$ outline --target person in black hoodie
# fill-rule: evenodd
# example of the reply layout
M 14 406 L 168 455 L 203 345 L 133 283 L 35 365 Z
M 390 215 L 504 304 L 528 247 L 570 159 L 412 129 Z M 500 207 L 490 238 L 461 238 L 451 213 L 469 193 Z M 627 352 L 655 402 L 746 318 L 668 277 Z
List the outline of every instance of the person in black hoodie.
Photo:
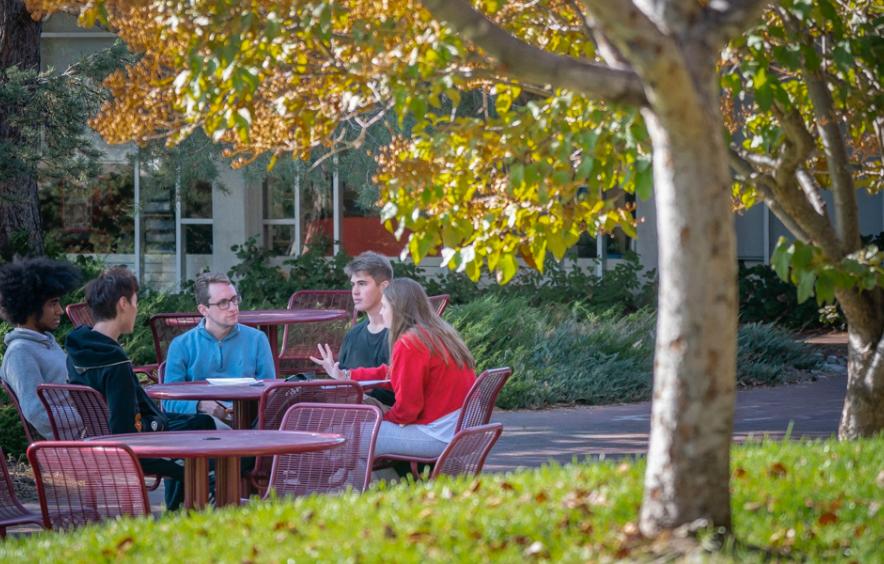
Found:
M 138 309 L 137 304 L 138 282 L 126 267 L 117 267 L 105 271 L 86 286 L 86 299 L 95 320 L 94 327 L 81 326 L 72 331 L 66 339 L 67 367 L 71 383 L 89 386 L 103 394 L 109 409 L 109 426 L 112 434 L 173 430 L 215 429 L 214 419 L 204 414 L 189 416 L 162 413 L 141 387 L 132 369 L 132 362 L 118 342 L 119 336 L 133 332 Z M 183 467 L 171 460 L 143 458 L 140 462 L 145 473 L 164 476 L 166 508 L 172 510 L 178 509 L 183 500 Z

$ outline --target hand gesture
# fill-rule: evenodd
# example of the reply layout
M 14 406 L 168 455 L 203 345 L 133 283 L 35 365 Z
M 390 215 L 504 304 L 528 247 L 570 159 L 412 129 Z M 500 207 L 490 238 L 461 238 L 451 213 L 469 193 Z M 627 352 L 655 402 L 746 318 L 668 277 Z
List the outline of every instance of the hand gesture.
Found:
M 328 344 L 318 344 L 317 346 L 320 354 L 319 358 L 311 356 L 310 360 L 321 366 L 330 377 L 334 379 L 344 379 L 344 376 L 338 364 L 334 359 L 333 353 Z

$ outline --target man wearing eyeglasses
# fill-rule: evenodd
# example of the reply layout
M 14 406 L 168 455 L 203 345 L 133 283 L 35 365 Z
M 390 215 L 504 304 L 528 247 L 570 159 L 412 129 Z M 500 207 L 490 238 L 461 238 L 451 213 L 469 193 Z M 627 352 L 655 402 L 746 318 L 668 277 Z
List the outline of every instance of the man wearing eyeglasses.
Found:
M 204 380 L 208 378 L 243 377 L 253 377 L 259 379 L 275 379 L 275 372 L 272 353 L 266 334 L 258 330 L 238 323 L 240 298 L 235 287 L 227 276 L 221 274 L 205 273 L 198 276 L 195 283 L 195 293 L 198 311 L 205 317 L 197 326 L 174 339 L 170 345 L 167 356 L 164 382 Z M 215 401 L 166 400 L 164 404 L 165 411 L 184 414 L 205 413 L 224 421 L 229 421 L 231 414 L 229 406 Z

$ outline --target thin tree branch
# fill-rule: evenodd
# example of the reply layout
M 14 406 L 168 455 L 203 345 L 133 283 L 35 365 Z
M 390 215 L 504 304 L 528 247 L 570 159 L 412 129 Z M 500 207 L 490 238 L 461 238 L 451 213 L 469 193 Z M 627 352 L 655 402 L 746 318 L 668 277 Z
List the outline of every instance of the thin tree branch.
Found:
M 834 197 L 836 230 L 845 249 L 854 250 L 861 246 L 859 227 L 858 207 L 853 179 L 849 170 L 849 158 L 830 91 L 821 67 L 811 68 L 805 60 L 802 61 L 808 92 L 826 159 L 831 182 L 831 189 Z M 808 33 L 787 10 L 781 9 L 779 12 L 789 33 L 803 41 L 808 48 L 816 50 L 816 46 Z
M 693 28 L 690 34 L 692 38 L 702 40 L 711 46 L 720 48 L 733 38 L 741 34 L 759 19 L 764 10 L 771 4 L 771 0 L 711 0 L 706 8 L 701 23 Z
M 624 57 L 600 30 L 590 14 L 584 11 L 577 0 L 567 0 L 568 3 L 581 20 L 585 31 L 595 44 L 598 52 L 604 61 L 613 68 L 622 69 L 629 69 L 630 65 Z
M 730 149 L 729 153 L 731 166 L 741 180 L 754 186 L 762 195 L 768 208 L 775 214 L 789 231 L 799 240 L 806 243 L 811 242 L 811 238 L 797 222 L 782 207 L 774 195 L 773 180 L 770 176 L 757 172 L 749 161 L 735 151 Z
M 795 172 L 795 177 L 799 186 L 805 194 L 817 213 L 825 217 L 827 207 L 822 195 L 822 189 L 816 181 L 814 177 L 803 168 L 798 167 Z
M 472 42 L 498 61 L 507 71 L 530 83 L 569 89 L 611 102 L 640 106 L 647 104 L 641 82 L 635 73 L 552 53 L 528 44 L 514 36 L 474 9 L 468 0 L 423 0 L 424 6 L 436 17 L 455 29 L 466 39 Z

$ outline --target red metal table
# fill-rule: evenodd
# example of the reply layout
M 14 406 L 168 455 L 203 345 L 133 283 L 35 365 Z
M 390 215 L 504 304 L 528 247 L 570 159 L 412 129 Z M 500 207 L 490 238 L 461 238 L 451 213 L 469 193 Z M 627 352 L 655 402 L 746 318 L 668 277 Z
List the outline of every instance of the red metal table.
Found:
M 264 390 L 282 382 L 282 380 L 263 380 L 253 384 L 237 384 L 227 385 L 211 384 L 206 381 L 176 382 L 152 385 L 144 389 L 151 398 L 161 400 L 205 400 L 232 401 L 234 412 L 234 427 L 238 429 L 248 429 L 256 414 L 255 410 L 256 404 Z M 388 386 L 389 380 L 374 380 L 372 381 L 357 382 L 365 389 Z
M 324 450 L 343 444 L 346 440 L 342 435 L 291 431 L 251 430 L 234 430 L 230 431 L 180 431 L 107 435 L 86 439 L 92 441 L 103 441 L 126 444 L 140 458 L 181 458 L 185 459 L 184 508 L 202 509 L 208 504 L 209 482 L 209 458 L 215 458 L 216 507 L 239 504 L 241 497 L 240 468 L 240 457 L 267 456 Z
M 267 334 L 273 355 L 275 371 L 278 375 L 279 367 L 279 355 L 278 326 L 283 325 L 331 321 L 345 319 L 350 320 L 350 315 L 346 310 L 330 309 L 282 309 L 280 310 L 240 310 L 239 315 L 239 323 L 259 328 Z M 200 315 L 192 312 L 180 312 L 178 313 L 163 313 L 152 316 L 151 320 L 158 319 L 164 319 L 167 325 L 180 324 L 189 328 L 195 326 Z

